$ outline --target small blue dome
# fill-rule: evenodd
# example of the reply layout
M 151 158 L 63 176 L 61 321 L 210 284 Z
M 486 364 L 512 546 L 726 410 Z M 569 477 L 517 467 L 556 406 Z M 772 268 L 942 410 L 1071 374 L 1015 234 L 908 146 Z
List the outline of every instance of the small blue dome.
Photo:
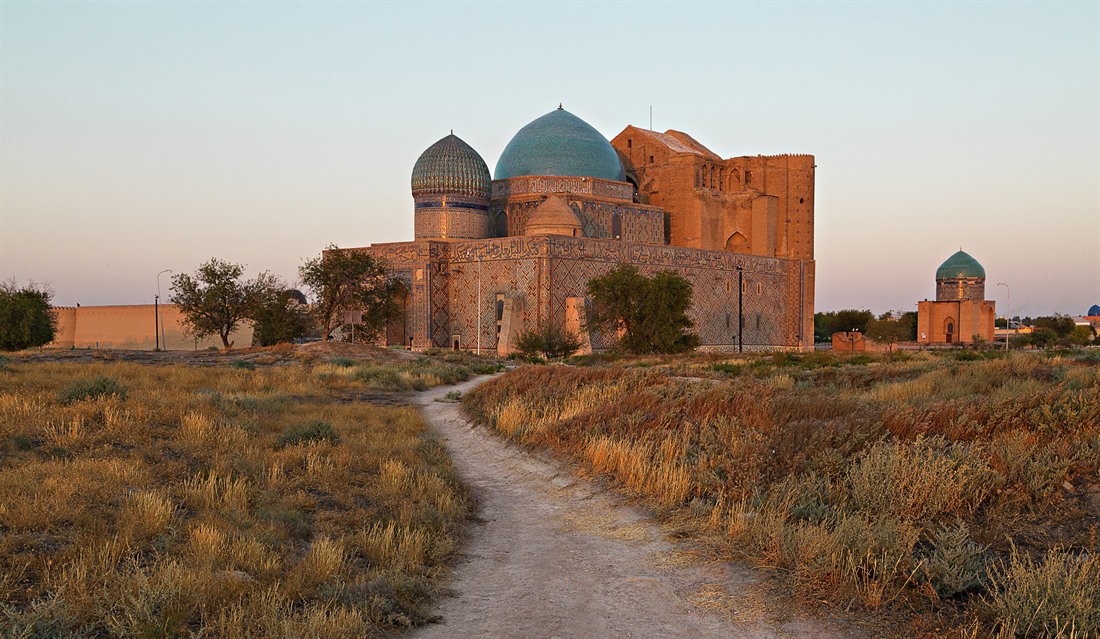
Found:
M 487 165 L 478 153 L 466 143 L 452 133 L 436 142 L 421 154 L 414 166 L 411 179 L 412 195 L 416 197 L 427 195 L 455 195 L 477 198 L 488 199 L 491 188 L 491 179 Z
M 968 254 L 960 250 L 947 259 L 937 270 L 936 275 L 936 280 L 963 278 L 985 278 L 986 274 L 983 267 L 972 257 Z
M 626 181 L 625 173 L 617 153 L 606 138 L 586 122 L 559 107 L 525 126 L 514 136 L 502 153 L 496 167 L 494 178 L 499 180 L 528 175 L 547 175 L 569 177 L 590 177 L 609 180 Z
M 1100 305 L 1095 305 L 1090 307 L 1087 316 L 1093 317 L 1100 316 Z

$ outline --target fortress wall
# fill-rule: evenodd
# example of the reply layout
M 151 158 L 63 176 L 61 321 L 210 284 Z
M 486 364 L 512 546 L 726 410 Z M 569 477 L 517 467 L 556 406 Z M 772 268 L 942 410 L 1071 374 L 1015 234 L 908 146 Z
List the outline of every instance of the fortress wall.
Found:
M 47 346 L 53 348 L 87 348 L 153 350 L 156 345 L 155 323 L 156 315 L 154 305 L 113 305 L 107 306 L 60 307 L 54 309 L 62 329 L 55 341 Z M 160 346 L 166 350 L 202 350 L 211 346 L 222 348 L 220 337 L 214 336 L 197 341 L 185 335 L 179 308 L 173 304 L 160 304 L 159 309 L 164 331 L 165 343 Z M 252 344 L 252 324 L 245 324 L 232 334 L 230 340 L 237 347 L 247 347 Z

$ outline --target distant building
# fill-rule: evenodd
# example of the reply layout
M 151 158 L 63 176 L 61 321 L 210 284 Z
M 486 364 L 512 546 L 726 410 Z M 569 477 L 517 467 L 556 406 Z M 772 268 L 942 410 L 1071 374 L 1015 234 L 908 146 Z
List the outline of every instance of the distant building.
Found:
M 1080 318 L 1082 320 L 1093 328 L 1100 331 L 1100 305 L 1093 304 L 1084 317 Z
M 388 327 L 384 342 L 419 349 L 442 347 L 508 354 L 520 332 L 549 324 L 581 333 L 587 348 L 599 350 L 613 344 L 616 335 L 584 334 L 587 283 L 621 264 L 632 264 L 647 276 L 668 268 L 692 282 L 694 293 L 690 316 L 703 348 L 730 350 L 744 348 L 813 349 L 814 299 L 813 222 L 815 164 L 812 155 L 751 156 L 723 159 L 682 131 L 659 132 L 628 126 L 611 142 L 578 117 L 560 108 L 524 126 L 503 150 L 492 177 L 481 155 L 452 133 L 422 153 L 412 170 L 414 240 L 354 249 L 380 257 L 407 286 L 403 316 Z
M 925 345 L 971 343 L 976 339 L 988 342 L 994 338 L 995 312 L 995 301 L 984 300 L 986 276 L 984 268 L 973 257 L 960 250 L 945 261 L 936 271 L 936 301 L 918 301 L 918 343 Z

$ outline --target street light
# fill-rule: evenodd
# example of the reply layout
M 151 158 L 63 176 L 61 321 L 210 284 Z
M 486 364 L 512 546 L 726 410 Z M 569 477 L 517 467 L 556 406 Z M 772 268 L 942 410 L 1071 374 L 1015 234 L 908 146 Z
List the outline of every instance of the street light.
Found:
M 478 309 L 477 324 L 477 355 L 481 354 L 482 317 L 482 272 L 480 255 L 476 256 L 478 267 L 478 294 L 477 305 Z
M 1005 286 L 1007 292 L 1006 313 L 1006 325 L 1005 346 L 1005 350 L 1008 351 L 1009 347 L 1009 340 L 1011 333 L 1011 315 L 1010 311 L 1011 307 L 1011 300 L 1010 287 L 1004 283 L 997 283 L 997 286 Z
M 158 273 L 157 278 L 157 294 L 155 298 L 155 336 L 156 350 L 160 350 L 161 345 L 163 342 L 166 350 L 166 341 L 164 337 L 164 329 L 163 322 L 159 315 L 159 300 L 161 292 L 160 285 L 160 276 L 165 273 L 172 273 L 172 269 L 165 269 Z
M 736 268 L 738 273 L 738 352 L 743 353 L 743 269 L 743 265 L 739 264 Z

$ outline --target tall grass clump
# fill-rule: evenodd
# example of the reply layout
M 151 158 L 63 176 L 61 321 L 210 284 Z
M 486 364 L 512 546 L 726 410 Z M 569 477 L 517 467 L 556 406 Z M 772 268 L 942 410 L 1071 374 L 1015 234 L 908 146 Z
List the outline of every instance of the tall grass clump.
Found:
M 93 400 L 112 396 L 121 399 L 126 399 L 128 390 L 114 378 L 103 375 L 99 375 L 89 379 L 73 382 L 60 391 L 58 396 L 60 403 L 69 404 L 80 401 Z
M 984 601 L 1002 629 L 1017 636 L 1068 637 L 1091 637 L 1100 635 L 1100 556 L 1095 553 L 1073 553 L 1061 548 L 1052 548 L 1038 558 L 1033 558 L 1013 548 L 1008 557 L 1000 561 L 990 573 L 991 589 Z
M 319 420 L 315 420 L 308 423 L 292 425 L 279 436 L 276 444 L 278 448 L 312 442 L 327 442 L 333 445 L 338 444 L 340 440 L 339 435 L 330 423 Z
M 602 476 L 676 521 L 677 530 L 692 530 L 732 557 L 748 557 L 775 571 L 776 578 L 792 590 L 845 607 L 940 618 L 938 628 L 957 628 L 964 636 L 1089 636 L 1096 633 L 1091 610 L 1100 609 L 1094 590 L 1079 584 L 1094 570 L 1100 513 L 1095 495 L 1100 486 L 1100 375 L 1089 362 L 1016 353 L 968 359 L 937 353 L 850 357 L 814 353 L 717 358 L 708 354 L 678 358 L 588 359 L 585 367 L 525 367 L 486 383 L 462 397 L 466 411 L 501 434 L 526 445 L 550 448 L 572 458 L 582 471 Z M 1064 606 L 1047 602 L 1059 596 Z

